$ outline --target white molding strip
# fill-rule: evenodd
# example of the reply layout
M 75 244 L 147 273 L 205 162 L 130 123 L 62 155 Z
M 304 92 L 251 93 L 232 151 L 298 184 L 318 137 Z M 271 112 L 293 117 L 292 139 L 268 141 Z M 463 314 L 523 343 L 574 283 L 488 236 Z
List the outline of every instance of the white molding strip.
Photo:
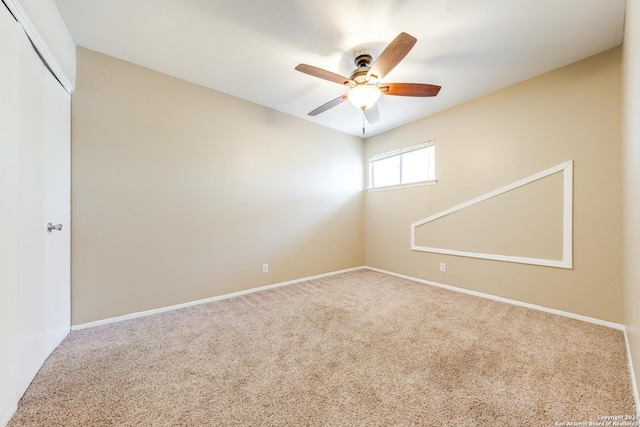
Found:
M 635 378 L 635 373 L 632 360 L 630 347 L 626 329 L 626 327 L 623 331 L 624 335 L 628 364 L 628 368 L 630 373 L 630 377 L 633 395 L 634 395 L 635 405 L 636 411 L 636 415 L 638 415 L 638 420 L 640 420 L 640 398 L 638 390 L 638 385 Z
M 622 331 L 624 331 L 624 325 L 586 316 L 564 311 L 519 301 L 471 290 L 466 289 L 427 280 L 413 277 L 402 274 L 367 266 L 366 269 L 398 277 L 416 282 L 453 291 L 505 303 L 513 305 L 532 309 L 562 316 Z
M 56 78 L 69 94 L 74 90 L 73 85 L 64 73 L 60 65 L 44 40 L 30 19 L 18 0 L 3 0 L 5 4 L 22 27 L 33 45 L 42 59 L 46 64 Z
M 573 215 L 573 161 L 569 161 L 538 173 L 446 210 L 417 222 L 411 224 L 411 250 L 484 259 L 545 266 L 572 269 L 572 241 L 573 229 L 572 225 Z M 419 246 L 415 242 L 415 229 L 420 226 L 481 202 L 559 172 L 563 172 L 563 255 L 562 260 L 552 260 L 546 259 L 483 253 Z
M 71 326 L 71 331 L 75 331 L 104 325 L 147 316 L 180 309 L 226 299 L 234 297 L 258 292 L 270 289 L 286 286 L 298 283 L 335 275 L 364 269 L 367 267 L 361 266 L 317 275 L 259 287 L 193 301 L 149 310 L 91 322 Z

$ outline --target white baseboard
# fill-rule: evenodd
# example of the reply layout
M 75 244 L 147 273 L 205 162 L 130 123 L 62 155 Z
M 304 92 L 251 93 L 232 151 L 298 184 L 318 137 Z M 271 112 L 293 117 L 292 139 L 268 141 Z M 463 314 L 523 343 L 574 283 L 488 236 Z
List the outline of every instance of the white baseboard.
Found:
M 370 267 L 366 267 L 366 269 L 382 273 L 433 286 L 453 291 L 488 299 L 533 309 L 574 319 L 607 327 L 622 331 L 624 336 L 625 343 L 632 390 L 635 402 L 635 406 L 638 417 L 640 420 L 640 399 L 638 390 L 638 386 L 635 379 L 634 371 L 626 329 L 624 325 L 582 315 L 522 302 L 479 292 L 456 287 L 440 283 L 417 278 L 381 269 Z
M 248 294 L 293 284 L 326 277 L 353 271 L 365 269 L 365 266 L 356 267 L 322 274 L 288 281 L 259 287 L 212 297 L 189 302 L 130 314 L 105 319 L 71 326 L 71 330 L 75 331 L 84 329 L 123 321 L 147 316 L 188 307 L 226 299 L 229 298 Z
M 624 335 L 628 363 L 628 367 L 630 374 L 631 383 L 632 389 L 634 396 L 636 411 L 636 415 L 638 415 L 638 419 L 640 419 L 640 397 L 638 391 L 638 386 L 635 377 L 635 373 L 633 364 L 632 360 L 630 347 L 626 330 L 626 327 L 623 331 Z
M 368 266 L 361 266 L 288 281 L 240 291 L 185 303 L 149 310 L 72 326 L 70 330 L 74 331 L 123 321 L 207 303 L 275 288 L 311 280 L 359 270 L 366 269 L 378 272 L 424 284 L 470 295 L 545 312 L 595 324 L 619 330 L 623 332 L 626 346 L 628 365 L 631 377 L 631 383 L 635 401 L 636 409 L 640 417 L 640 400 L 632 362 L 627 334 L 624 325 L 560 310 L 550 308 L 501 297 L 422 279 Z M 0 419 L 1 426 L 4 420 Z
M 77 325 L 71 327 L 72 331 L 104 325 L 147 316 L 160 313 L 198 305 L 275 288 L 358 270 L 366 269 L 428 285 L 483 298 L 496 301 L 541 311 L 595 324 L 623 331 L 626 347 L 628 364 L 631 377 L 631 383 L 637 412 L 640 417 L 640 400 L 631 357 L 628 339 L 624 325 L 560 310 L 550 308 L 501 297 L 422 279 L 368 266 L 361 266 L 288 281 L 245 290 L 194 301 L 125 315 Z
M 444 284 L 372 267 L 362 266 L 287 281 L 231 293 L 203 299 L 175 305 L 124 315 L 71 326 L 72 331 L 113 323 L 179 309 L 234 297 L 302 282 L 358 270 L 366 269 L 402 278 L 416 282 L 488 299 L 542 311 L 619 330 L 624 331 L 624 325 L 560 310 L 550 308 L 501 297 Z
M 587 322 L 615 329 L 624 331 L 624 325 L 573 313 L 532 304 L 479 292 L 440 283 L 417 278 L 393 272 L 366 266 L 367 269 L 402 278 L 420 283 L 470 295 L 514 305 L 533 309 L 570 318 Z

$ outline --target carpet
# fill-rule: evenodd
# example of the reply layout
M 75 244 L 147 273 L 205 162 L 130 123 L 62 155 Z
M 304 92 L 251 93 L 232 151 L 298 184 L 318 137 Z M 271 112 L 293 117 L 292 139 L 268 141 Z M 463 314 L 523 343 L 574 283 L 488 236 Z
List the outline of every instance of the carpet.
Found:
M 560 316 L 433 287 L 369 270 L 359 270 L 132 320 L 71 332 L 45 363 L 20 402 L 9 426 L 410 426 L 553 426 L 581 422 L 599 422 L 602 417 L 635 413 L 623 335 L 620 331 Z

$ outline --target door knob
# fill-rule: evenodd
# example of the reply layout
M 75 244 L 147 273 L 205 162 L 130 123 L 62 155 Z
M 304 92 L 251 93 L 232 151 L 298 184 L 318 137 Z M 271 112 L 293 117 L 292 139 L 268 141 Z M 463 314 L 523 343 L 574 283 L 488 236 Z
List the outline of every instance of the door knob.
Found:
M 52 232 L 54 230 L 61 231 L 62 229 L 62 224 L 58 224 L 54 225 L 52 223 L 48 223 L 47 226 L 47 228 L 48 232 Z

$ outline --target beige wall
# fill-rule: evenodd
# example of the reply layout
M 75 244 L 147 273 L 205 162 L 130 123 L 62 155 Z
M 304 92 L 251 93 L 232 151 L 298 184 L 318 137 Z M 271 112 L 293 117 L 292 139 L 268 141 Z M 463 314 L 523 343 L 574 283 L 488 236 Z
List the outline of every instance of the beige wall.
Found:
M 636 0 L 627 0 L 624 41 L 623 63 L 624 89 L 623 183 L 624 265 L 625 322 L 631 358 L 635 372 L 636 386 L 640 383 L 640 190 L 640 36 L 640 2 Z M 640 407 L 635 408 L 640 412 Z
M 366 139 L 366 157 L 432 139 L 436 142 L 436 174 L 438 181 L 436 185 L 370 192 L 365 197 L 366 265 L 373 267 L 450 285 L 618 323 L 623 323 L 621 196 L 621 48 L 617 48 L 499 91 L 386 133 Z M 572 270 L 410 251 L 410 224 L 569 160 L 574 160 L 574 266 Z M 485 211 L 466 227 L 492 223 L 494 212 Z M 438 269 L 440 261 L 447 264 L 447 273 L 441 273 Z M 543 199 L 533 201 L 533 205 L 547 202 Z
M 367 140 L 365 144 L 356 138 L 84 49 L 78 48 L 78 84 L 73 96 L 73 211 L 72 322 L 78 324 L 360 265 L 364 265 L 619 323 L 623 323 L 621 193 L 621 50 L 617 48 Z M 409 224 L 567 160 L 574 160 L 574 268 L 569 270 L 410 251 Z M 430 139 L 436 139 L 437 185 L 365 193 L 362 198 L 362 158 Z M 268 261 L 271 272 L 263 275 L 260 266 Z M 447 273 L 438 272 L 439 262 L 447 262 Z
M 74 325 L 357 266 L 364 265 L 363 224 L 363 140 L 82 48 L 77 49 L 77 86 L 72 98 L 72 319 Z M 269 263 L 269 273 L 262 274 L 262 263 Z

